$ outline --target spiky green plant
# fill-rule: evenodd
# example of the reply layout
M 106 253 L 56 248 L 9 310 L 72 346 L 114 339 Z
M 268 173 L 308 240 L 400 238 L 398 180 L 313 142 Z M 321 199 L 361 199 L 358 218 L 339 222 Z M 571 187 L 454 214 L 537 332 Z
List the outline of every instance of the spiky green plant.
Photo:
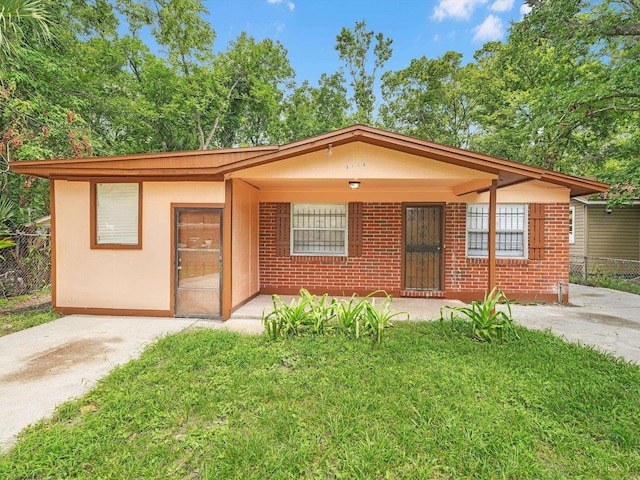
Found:
M 330 303 L 328 293 L 321 296 L 314 295 L 305 289 L 301 289 L 299 297 L 295 298 L 288 304 L 278 295 L 272 295 L 273 309 L 268 313 L 264 312 L 262 317 L 267 337 L 273 340 L 281 336 L 311 334 L 322 335 L 337 332 L 349 337 L 356 338 L 367 336 L 375 338 L 379 344 L 382 341 L 384 330 L 392 326 L 391 322 L 394 318 L 404 315 L 409 315 L 404 312 L 392 313 L 391 308 L 391 296 L 380 290 L 371 293 L 364 297 L 359 297 L 355 294 L 348 299 L 332 299 Z M 387 295 L 378 309 L 372 297 L 381 293 Z
M 0 250 L 6 248 L 14 246 L 15 244 L 12 239 L 8 235 L 11 233 L 8 224 L 9 220 L 13 217 L 14 213 L 14 208 L 13 203 L 6 197 L 0 200 Z
M 30 34 L 39 39 L 47 41 L 51 39 L 51 32 L 49 28 L 51 21 L 48 7 L 46 2 L 42 0 L 0 0 L 0 59 L 12 57 L 23 48 L 26 43 L 28 34 Z
M 339 299 L 333 299 L 332 303 L 334 310 L 338 330 L 344 334 L 359 338 L 362 325 L 363 312 L 369 296 L 361 298 L 354 294 L 349 300 Z
M 504 293 L 495 288 L 490 293 L 486 295 L 482 301 L 473 301 L 469 307 L 454 307 L 444 306 L 441 310 L 441 321 L 444 321 L 444 314 L 447 309 L 449 312 L 449 318 L 452 322 L 462 314 L 470 321 L 473 336 L 478 340 L 488 342 L 496 341 L 500 342 L 504 341 L 507 335 L 511 334 L 518 338 L 518 336 L 513 327 L 512 312 L 511 313 L 510 303 Z M 506 304 L 507 311 L 497 310 L 496 306 L 500 303 Z
M 404 316 L 406 315 L 406 320 L 408 320 L 409 316 L 407 312 L 398 312 L 392 313 L 391 308 L 392 296 L 388 295 L 382 300 L 380 306 L 376 307 L 375 303 L 375 299 L 372 298 L 370 302 L 366 302 L 364 306 L 364 326 L 368 333 L 375 337 L 378 344 L 382 341 L 384 330 L 393 326 L 391 322 L 394 318 Z
M 306 289 L 300 289 L 300 296 L 302 299 L 306 299 L 308 308 L 309 317 L 312 322 L 310 326 L 311 332 L 314 334 L 323 334 L 331 327 L 330 323 L 334 315 L 333 311 L 335 306 L 331 303 L 328 303 L 328 294 L 324 294 L 320 297 L 313 295 Z
M 279 336 L 294 335 L 298 335 L 302 333 L 306 330 L 313 330 L 316 323 L 316 319 L 313 308 L 314 298 L 309 292 L 303 289 L 299 297 L 293 298 L 289 304 L 286 304 L 282 298 L 276 294 L 272 295 L 273 309 L 268 315 L 263 312 L 263 321 L 268 336 L 273 339 Z

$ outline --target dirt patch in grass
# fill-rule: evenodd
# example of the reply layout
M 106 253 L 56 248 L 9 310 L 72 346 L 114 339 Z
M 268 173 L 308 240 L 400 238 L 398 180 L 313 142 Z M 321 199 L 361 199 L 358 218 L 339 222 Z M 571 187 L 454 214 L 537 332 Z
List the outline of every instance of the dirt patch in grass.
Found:
M 51 309 L 51 293 L 46 291 L 23 296 L 8 298 L 0 298 L 0 336 L 6 335 L 60 318 L 60 314 L 54 313 Z
M 40 292 L 29 295 L 11 298 L 1 301 L 0 302 L 0 316 L 7 315 L 13 315 L 28 312 L 42 311 L 50 308 L 52 304 L 50 292 Z

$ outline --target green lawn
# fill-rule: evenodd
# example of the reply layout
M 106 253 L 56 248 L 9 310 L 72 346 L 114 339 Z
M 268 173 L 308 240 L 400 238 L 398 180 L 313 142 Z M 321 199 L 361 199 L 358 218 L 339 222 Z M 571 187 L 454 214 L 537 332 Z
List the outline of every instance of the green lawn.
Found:
M 0 298 L 0 336 L 2 336 L 51 321 L 61 317 L 50 309 L 51 292 L 44 291 L 29 295 L 7 298 L 9 299 Z
M 379 347 L 369 340 L 352 341 L 339 336 L 298 338 L 275 342 L 221 331 L 199 330 L 169 336 L 147 350 L 140 359 L 116 370 L 85 398 L 63 405 L 52 420 L 31 428 L 12 451 L 0 457 L 0 478 L 183 478 L 187 479 L 358 478 L 423 478 L 427 479 L 490 478 L 605 478 L 636 479 L 640 477 L 640 369 L 589 349 L 563 343 L 550 334 L 517 329 L 521 339 L 505 344 L 482 344 L 457 335 L 445 335 L 438 323 L 397 323 Z
M 637 278 L 634 281 L 616 277 L 612 275 L 602 274 L 594 274 L 589 276 L 587 280 L 581 275 L 574 275 L 570 276 L 570 282 L 590 286 L 607 288 L 640 295 L 640 284 Z

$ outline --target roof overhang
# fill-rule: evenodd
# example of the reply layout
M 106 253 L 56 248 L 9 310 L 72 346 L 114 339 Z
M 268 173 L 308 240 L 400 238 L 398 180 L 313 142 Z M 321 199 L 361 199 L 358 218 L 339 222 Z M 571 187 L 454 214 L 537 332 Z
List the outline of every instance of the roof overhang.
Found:
M 488 173 L 497 176 L 499 188 L 535 180 L 569 188 L 571 197 L 606 192 L 609 185 L 592 180 L 567 175 L 458 148 L 443 145 L 362 125 L 355 125 L 350 127 L 279 146 L 249 147 L 214 150 L 71 159 L 62 159 L 10 162 L 10 167 L 17 173 L 33 175 L 45 178 L 65 178 L 70 179 L 114 177 L 203 179 L 222 180 L 227 175 L 236 172 L 235 177 L 244 169 L 267 164 L 353 142 L 362 142 Z M 471 181 L 456 188 L 458 196 L 474 192 L 481 193 L 490 190 L 487 182 Z
M 573 199 L 586 205 L 608 205 L 608 201 L 605 199 L 590 199 L 586 197 L 576 197 Z M 636 199 L 625 204 L 624 206 L 631 206 L 629 205 L 635 206 L 640 205 L 640 200 Z

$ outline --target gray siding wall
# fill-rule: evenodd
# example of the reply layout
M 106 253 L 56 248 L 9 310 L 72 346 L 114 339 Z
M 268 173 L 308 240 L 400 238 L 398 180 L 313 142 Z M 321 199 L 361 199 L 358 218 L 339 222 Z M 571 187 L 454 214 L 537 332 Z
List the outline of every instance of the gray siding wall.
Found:
M 605 205 L 587 205 L 587 256 L 602 257 L 636 260 L 640 259 L 640 206 L 636 205 L 624 208 L 613 209 L 613 213 L 607 216 Z

